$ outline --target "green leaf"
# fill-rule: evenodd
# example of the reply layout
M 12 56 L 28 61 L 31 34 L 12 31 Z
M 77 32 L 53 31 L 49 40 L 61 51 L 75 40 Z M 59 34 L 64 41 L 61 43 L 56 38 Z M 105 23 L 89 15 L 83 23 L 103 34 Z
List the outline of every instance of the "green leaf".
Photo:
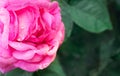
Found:
M 75 6 L 69 6 L 64 0 L 60 1 L 62 0 L 58 1 L 60 2 L 61 6 L 64 6 L 64 9 L 69 13 L 72 20 L 82 28 L 90 32 L 97 33 L 99 33 L 109 29 L 110 31 L 112 28 L 112 26 L 110 21 L 108 12 L 106 7 L 104 3 L 102 4 L 103 1 L 100 2 L 100 0 L 99 1 L 97 0 L 98 1 L 94 0 L 83 0 L 79 1 L 79 3 Z
M 73 26 L 73 22 L 69 16 L 69 15 L 64 9 L 64 7 L 60 7 L 62 8 L 62 19 L 65 25 L 65 37 L 66 41 L 68 37 L 69 38 L 71 34 Z
M 14 69 L 16 70 L 11 70 L 13 71 L 9 72 L 3 76 L 32 76 L 32 73 L 24 71 L 19 69 Z
M 37 72 L 37 76 L 66 76 L 58 60 L 59 59 L 55 59 L 55 60 L 49 67 L 44 70 L 40 70 Z

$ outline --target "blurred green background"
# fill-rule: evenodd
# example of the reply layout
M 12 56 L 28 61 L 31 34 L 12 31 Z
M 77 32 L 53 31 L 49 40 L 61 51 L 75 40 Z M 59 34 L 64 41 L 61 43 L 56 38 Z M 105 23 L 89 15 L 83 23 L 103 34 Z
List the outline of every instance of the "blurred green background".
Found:
M 7 76 L 120 76 L 120 0 L 57 0 L 59 3 L 61 8 L 62 18 L 65 25 L 66 31 L 65 40 L 61 47 L 59 48 L 56 60 L 46 69 L 42 70 L 32 73 L 26 72 L 19 69 L 17 69 L 6 74 L 4 75 Z

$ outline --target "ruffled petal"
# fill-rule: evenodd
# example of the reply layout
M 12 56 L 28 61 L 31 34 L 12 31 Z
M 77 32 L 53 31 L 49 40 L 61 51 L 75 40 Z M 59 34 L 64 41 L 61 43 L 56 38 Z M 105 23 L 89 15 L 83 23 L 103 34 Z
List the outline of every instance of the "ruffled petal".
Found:
M 4 28 L 2 34 L 1 36 L 0 34 L 0 46 L 5 47 L 3 48 L 8 48 L 8 44 L 9 30 L 9 24 L 10 20 L 9 13 L 5 8 L 0 8 L 0 21 L 4 24 Z
M 29 34 L 29 28 L 32 26 L 30 25 L 35 25 L 34 20 L 36 16 L 34 14 L 36 13 L 33 13 L 33 11 L 34 10 L 37 11 L 35 9 L 31 10 L 31 8 L 29 7 L 27 8 L 25 8 L 20 10 L 16 12 L 18 17 L 19 27 L 18 41 L 21 41 L 25 39 Z
M 14 64 L 16 61 L 14 58 L 10 57 L 11 58 L 6 58 L 0 57 L 0 71 L 3 73 L 5 73 L 11 70 L 16 68 L 14 65 Z
M 15 40 L 18 34 L 18 30 L 19 26 L 18 28 L 18 22 L 17 17 L 15 13 L 16 12 L 11 11 L 9 12 L 10 14 L 10 19 L 9 32 L 9 40 Z M 14 31 L 13 32 L 13 30 L 14 30 Z
M 41 61 L 36 63 L 32 63 L 21 61 L 18 62 L 14 64 L 15 66 L 20 68 L 24 70 L 26 70 L 30 72 L 32 72 L 36 71 L 40 69 L 44 69 L 49 66 L 51 62 L 55 59 L 56 55 L 57 54 L 53 54 L 55 55 L 49 56 L 44 57 Z
M 52 55 L 56 53 L 58 49 L 59 45 L 59 42 L 55 41 L 56 42 L 52 41 L 54 42 L 51 41 L 51 43 L 48 43 L 51 45 L 51 49 L 48 51 L 47 55 Z
M 43 15 L 43 19 L 47 26 L 50 27 L 51 27 L 53 20 L 54 17 L 49 13 L 47 12 L 46 11 Z
M 37 54 L 42 55 L 46 55 L 50 48 L 49 47 L 47 44 L 42 44 L 38 46 L 37 49 L 38 50 L 32 50 Z
M 33 58 L 35 54 L 32 50 L 27 51 L 22 52 L 14 51 L 13 53 L 13 57 L 20 60 L 28 60 Z
M 5 49 L 2 47 L 0 47 L 0 56 L 2 57 L 9 58 L 11 55 L 9 51 L 7 50 L 9 49 Z
M 37 48 L 33 46 L 35 45 L 25 43 L 19 42 L 17 42 L 9 41 L 9 46 L 10 46 L 16 50 L 21 51 L 29 50 L 34 49 L 35 49 Z
M 3 67 L 0 67 L 0 71 L 4 74 L 16 68 L 14 65 L 10 64 Z M 2 65 L 4 65 L 3 63 Z
M 27 6 L 32 5 L 36 5 L 40 7 L 49 7 L 48 3 L 49 5 L 49 0 L 18 0 L 20 1 L 14 0 L 7 0 L 5 4 L 6 4 L 6 9 L 11 10 L 15 10 L 13 11 L 18 10 L 25 8 Z M 3 3 L 2 2 L 2 4 L 3 4 Z
M 20 61 L 14 64 L 15 66 L 20 68 L 24 70 L 26 70 L 30 72 L 34 72 L 34 71 L 38 70 L 39 66 L 39 64 L 34 64 L 22 61 Z
M 54 55 L 44 57 L 44 58 L 39 64 L 39 69 L 44 69 L 50 65 L 51 63 L 51 61 L 52 63 L 56 56 L 56 53 L 52 54 Z

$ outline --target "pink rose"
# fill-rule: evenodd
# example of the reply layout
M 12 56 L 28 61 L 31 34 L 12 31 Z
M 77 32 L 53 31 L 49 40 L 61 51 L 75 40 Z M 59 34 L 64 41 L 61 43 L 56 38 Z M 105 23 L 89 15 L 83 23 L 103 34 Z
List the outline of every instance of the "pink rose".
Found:
M 61 20 L 60 7 L 59 7 L 57 2 L 56 1 L 50 2 L 50 0 L 1 0 L 0 3 L 0 70 L 3 74 L 4 73 L 16 68 L 20 68 L 27 71 L 32 72 L 37 70 L 46 68 L 55 58 L 57 50 L 60 45 L 63 41 L 64 37 L 64 25 L 62 21 Z

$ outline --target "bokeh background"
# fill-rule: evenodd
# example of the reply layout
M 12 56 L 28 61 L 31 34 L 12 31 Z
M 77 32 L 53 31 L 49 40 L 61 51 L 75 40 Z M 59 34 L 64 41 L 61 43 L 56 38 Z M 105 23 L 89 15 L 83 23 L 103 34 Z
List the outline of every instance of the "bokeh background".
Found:
M 65 25 L 66 31 L 65 40 L 63 44 L 61 46 L 58 51 L 56 60 L 47 68 L 46 69 L 37 71 L 33 73 L 31 73 L 18 69 L 16 69 L 4 75 L 5 76 L 120 76 L 120 0 L 57 0 L 59 3 L 61 8 L 62 18 L 63 21 Z M 2 73 L 1 76 L 3 76 Z

